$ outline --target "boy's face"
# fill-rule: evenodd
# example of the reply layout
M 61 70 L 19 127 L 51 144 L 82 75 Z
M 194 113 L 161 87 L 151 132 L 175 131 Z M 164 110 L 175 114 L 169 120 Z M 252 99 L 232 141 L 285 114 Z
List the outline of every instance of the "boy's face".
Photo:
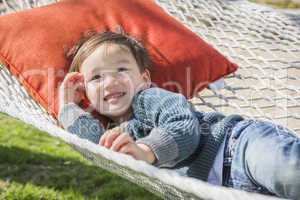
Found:
M 127 46 L 111 43 L 104 43 L 95 49 L 95 51 L 84 60 L 80 70 L 84 77 L 85 82 L 86 94 L 92 105 L 99 113 L 109 117 L 120 117 L 128 113 L 132 102 L 133 96 L 140 90 L 148 87 L 150 82 L 150 76 L 148 71 L 141 73 L 134 57 Z

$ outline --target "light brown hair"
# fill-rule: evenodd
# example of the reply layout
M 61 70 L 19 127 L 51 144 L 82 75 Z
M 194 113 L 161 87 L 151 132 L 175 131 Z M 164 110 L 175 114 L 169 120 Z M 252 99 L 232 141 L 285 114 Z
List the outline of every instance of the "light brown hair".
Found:
M 83 36 L 75 46 L 68 51 L 67 56 L 72 62 L 70 67 L 69 72 L 74 72 L 79 71 L 82 64 L 87 57 L 93 53 L 96 48 L 100 45 L 104 43 L 112 43 L 122 45 L 128 47 L 134 57 L 141 72 L 142 72 L 146 69 L 150 70 L 151 65 L 151 61 L 148 53 L 146 48 L 142 44 L 142 43 L 126 34 L 120 27 L 117 32 L 113 32 L 109 31 L 103 32 L 89 31 L 85 32 Z

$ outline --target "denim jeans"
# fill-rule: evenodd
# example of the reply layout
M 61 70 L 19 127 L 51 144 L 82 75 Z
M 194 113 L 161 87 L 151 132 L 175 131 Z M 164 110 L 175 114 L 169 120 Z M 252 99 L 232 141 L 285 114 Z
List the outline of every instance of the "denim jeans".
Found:
M 226 186 L 244 190 L 251 192 L 255 192 L 279 196 L 280 197 L 295 199 L 300 199 L 300 138 L 289 130 L 283 127 L 267 121 L 249 120 L 245 120 L 240 122 L 233 128 L 231 133 L 226 140 L 223 175 L 223 185 Z

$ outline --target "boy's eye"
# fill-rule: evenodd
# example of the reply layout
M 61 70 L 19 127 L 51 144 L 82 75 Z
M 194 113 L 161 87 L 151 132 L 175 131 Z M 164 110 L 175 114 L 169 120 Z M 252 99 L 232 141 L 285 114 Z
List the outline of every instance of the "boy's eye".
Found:
M 124 67 L 120 67 L 119 69 L 118 67 L 118 72 L 124 72 L 128 71 L 128 69 Z
M 100 75 L 96 75 L 94 76 L 93 76 L 91 80 L 95 80 L 100 79 L 103 77 Z

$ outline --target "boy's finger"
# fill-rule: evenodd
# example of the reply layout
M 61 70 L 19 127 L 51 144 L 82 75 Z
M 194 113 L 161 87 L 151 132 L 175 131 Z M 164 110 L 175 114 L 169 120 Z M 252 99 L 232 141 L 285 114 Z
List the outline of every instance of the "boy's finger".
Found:
M 78 72 L 78 73 L 73 76 L 75 77 L 72 77 L 72 81 L 77 82 L 83 83 L 84 82 L 84 78 L 82 74 Z
M 120 132 L 116 131 L 110 131 L 110 134 L 107 135 L 104 145 L 106 148 L 110 148 L 115 139 L 120 135 Z
M 83 75 L 81 73 L 77 72 L 73 72 L 68 74 L 67 74 L 64 80 L 68 82 L 71 82 L 84 81 Z
M 136 151 L 134 147 L 134 144 L 132 143 L 127 143 L 127 144 L 122 146 L 118 152 L 121 153 L 123 153 L 131 156 L 136 159 L 138 159 L 137 156 Z
M 111 133 L 112 135 L 112 131 L 115 129 L 110 129 L 106 131 L 105 131 L 103 135 L 100 137 L 99 144 L 100 145 L 104 146 L 106 142 L 107 138 Z
M 132 138 L 127 134 L 124 133 L 124 134 L 119 135 L 113 142 L 110 149 L 114 151 L 119 151 L 122 146 L 128 143 L 129 143 L 133 142 Z
M 99 145 L 104 146 L 105 141 L 107 136 L 109 133 L 109 131 L 106 131 L 100 138 Z
M 78 83 L 77 87 L 76 88 L 77 91 L 85 91 L 85 87 L 83 83 Z
M 68 81 L 74 79 L 74 76 L 75 78 L 78 73 L 79 72 L 70 72 L 72 73 L 68 73 L 65 77 L 64 80 Z
M 74 79 L 75 74 L 67 74 L 62 83 L 62 86 L 67 86 L 67 87 L 71 85 L 73 85 L 75 78 Z
M 126 143 L 128 144 L 123 145 L 118 152 L 121 153 L 127 154 L 131 155 L 132 153 L 131 154 L 132 150 L 132 146 L 131 143 Z
M 115 127 L 109 130 L 113 131 L 116 131 L 121 132 L 121 130 L 120 126 L 116 126 L 118 127 Z

